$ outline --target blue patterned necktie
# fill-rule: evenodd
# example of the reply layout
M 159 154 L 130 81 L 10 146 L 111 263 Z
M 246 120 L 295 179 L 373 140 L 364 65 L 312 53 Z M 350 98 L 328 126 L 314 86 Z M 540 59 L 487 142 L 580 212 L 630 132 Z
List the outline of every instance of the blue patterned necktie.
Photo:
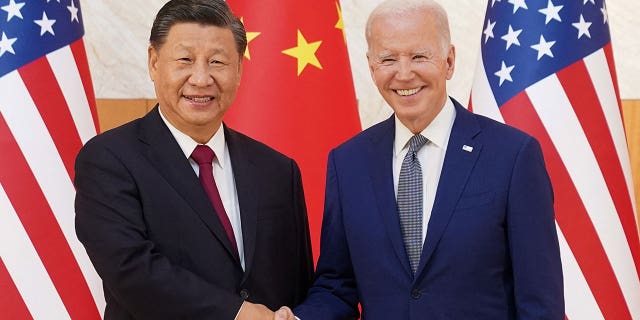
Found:
M 424 136 L 417 134 L 412 137 L 409 141 L 409 149 L 403 160 L 400 172 L 397 195 L 397 202 L 400 224 L 405 247 L 413 273 L 415 273 L 420 259 L 423 241 L 422 237 L 423 213 L 423 194 L 422 171 L 417 155 L 418 150 L 428 141 Z

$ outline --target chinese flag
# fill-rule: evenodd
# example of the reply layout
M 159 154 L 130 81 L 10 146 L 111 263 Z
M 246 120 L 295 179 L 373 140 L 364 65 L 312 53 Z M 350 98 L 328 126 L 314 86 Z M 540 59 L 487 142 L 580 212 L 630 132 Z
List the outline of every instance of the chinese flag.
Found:
M 361 130 L 350 67 L 346 47 L 341 9 L 338 2 L 334 0 L 303 1 L 293 0 L 269 1 L 229 0 L 228 2 L 235 14 L 243 20 L 247 33 L 248 47 L 243 64 L 243 76 L 236 101 L 225 117 L 225 121 L 229 126 L 263 142 L 295 159 L 301 168 L 306 197 L 315 260 L 319 254 L 319 236 L 322 218 L 326 165 L 326 159 L 330 150 Z

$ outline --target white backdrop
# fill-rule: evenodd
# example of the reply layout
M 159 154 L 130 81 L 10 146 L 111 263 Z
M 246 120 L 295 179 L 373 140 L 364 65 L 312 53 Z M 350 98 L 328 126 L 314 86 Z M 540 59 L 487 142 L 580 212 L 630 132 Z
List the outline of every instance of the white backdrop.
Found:
M 82 2 L 82 7 L 86 32 L 85 43 L 97 98 L 154 98 L 153 88 L 148 76 L 146 62 L 149 30 L 156 12 L 167 1 L 163 0 L 140 0 L 118 1 L 92 0 Z M 389 115 L 391 111 L 379 95 L 370 78 L 365 57 L 366 44 L 364 37 L 364 26 L 369 12 L 382 0 L 341 0 L 343 16 L 360 115 L 363 128 L 368 127 Z M 485 0 L 441 0 L 442 4 L 448 11 L 452 32 L 452 41 L 457 47 L 456 73 L 448 85 L 450 94 L 465 105 L 468 99 L 478 54 L 486 4 Z M 622 99 L 640 99 L 640 35 L 640 0 L 608 0 L 607 5 L 615 59 Z

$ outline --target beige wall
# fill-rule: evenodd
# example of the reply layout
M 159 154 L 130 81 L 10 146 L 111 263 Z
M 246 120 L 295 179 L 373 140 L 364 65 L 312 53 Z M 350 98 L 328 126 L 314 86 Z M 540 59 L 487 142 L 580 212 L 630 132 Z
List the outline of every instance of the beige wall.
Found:
M 97 98 L 116 98 L 120 99 L 151 98 L 155 96 L 147 72 L 147 46 L 150 27 L 155 14 L 167 0 L 137 0 L 125 1 L 85 0 L 82 4 L 86 34 L 85 41 Z M 362 126 L 366 128 L 388 116 L 391 112 L 378 93 L 370 78 L 365 58 L 364 24 L 369 13 L 381 0 L 341 0 L 347 42 Z M 456 71 L 453 78 L 448 84 L 449 94 L 466 106 L 478 55 L 486 4 L 487 0 L 439 0 L 449 13 L 453 43 L 457 48 Z M 636 35 L 640 28 L 640 0 L 607 0 L 607 7 L 622 100 L 640 100 L 640 64 L 636 61 L 640 54 L 640 38 Z M 249 27 L 251 21 L 245 21 Z
M 634 183 L 635 197 L 637 206 L 638 220 L 640 226 L 640 100 L 629 100 L 627 101 L 623 101 L 623 106 L 625 130 L 627 135 L 627 140 L 629 148 L 632 171 L 634 178 Z

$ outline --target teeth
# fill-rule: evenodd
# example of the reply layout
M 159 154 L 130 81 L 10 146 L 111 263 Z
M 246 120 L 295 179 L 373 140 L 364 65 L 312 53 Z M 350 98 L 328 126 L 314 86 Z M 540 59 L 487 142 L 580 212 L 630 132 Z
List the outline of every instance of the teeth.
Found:
M 185 96 L 186 98 L 195 102 L 202 103 L 208 102 L 212 100 L 212 98 L 210 97 L 191 97 Z
M 396 90 L 397 93 L 402 96 L 407 96 L 412 95 L 416 93 L 421 89 L 419 88 L 414 88 L 416 89 L 400 90 Z

